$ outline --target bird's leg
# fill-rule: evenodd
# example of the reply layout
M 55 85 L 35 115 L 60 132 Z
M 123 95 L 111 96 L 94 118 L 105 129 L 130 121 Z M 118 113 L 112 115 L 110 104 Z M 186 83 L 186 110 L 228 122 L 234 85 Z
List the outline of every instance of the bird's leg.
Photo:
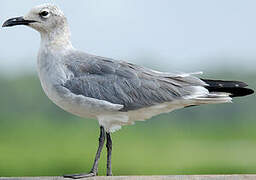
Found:
M 83 178 L 96 176 L 98 171 L 98 165 L 101 153 L 102 150 L 104 145 L 105 139 L 105 133 L 106 133 L 104 129 L 105 128 L 101 126 L 100 129 L 99 145 L 98 148 L 95 158 L 93 166 L 90 172 L 88 173 L 82 174 L 84 173 L 80 174 L 66 175 L 64 175 L 65 178 L 69 178 L 78 179 Z
M 111 160 L 112 148 L 112 142 L 110 133 L 106 133 L 107 141 L 106 145 L 107 149 L 107 176 L 112 176 Z
M 97 175 L 98 169 L 98 163 L 100 158 L 101 152 L 103 148 L 105 140 L 105 133 L 104 126 L 103 128 L 101 125 L 100 130 L 99 145 L 96 155 L 93 166 L 90 172 L 95 173 L 95 175 Z

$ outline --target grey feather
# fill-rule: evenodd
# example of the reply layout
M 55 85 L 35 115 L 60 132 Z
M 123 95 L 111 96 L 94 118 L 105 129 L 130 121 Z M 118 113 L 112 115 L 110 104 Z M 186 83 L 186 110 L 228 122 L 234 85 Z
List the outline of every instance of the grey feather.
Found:
M 112 103 L 124 105 L 123 111 L 133 110 L 154 105 L 179 99 L 192 93 L 191 86 L 205 86 L 206 84 L 198 78 L 191 76 L 182 76 L 175 74 L 165 73 L 161 73 L 129 63 L 121 61 L 115 61 L 111 59 L 91 55 L 81 52 L 76 51 L 65 56 L 65 64 L 68 70 L 73 73 L 73 77 L 66 81 L 63 85 L 65 87 L 75 94 L 107 101 Z

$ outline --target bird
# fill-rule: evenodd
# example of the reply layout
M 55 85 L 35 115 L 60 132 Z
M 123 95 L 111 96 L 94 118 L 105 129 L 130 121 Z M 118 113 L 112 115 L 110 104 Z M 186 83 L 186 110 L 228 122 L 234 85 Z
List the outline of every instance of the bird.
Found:
M 231 81 L 204 79 L 198 77 L 202 72 L 190 73 L 177 73 L 161 72 L 124 61 L 94 55 L 75 49 L 72 44 L 70 38 L 70 32 L 68 22 L 62 10 L 55 5 L 47 3 L 33 7 L 26 15 L 9 19 L 3 23 L 2 27 L 9 27 L 19 25 L 24 25 L 34 29 L 40 33 L 41 37 L 41 41 L 37 59 L 37 66 L 39 78 L 43 89 L 48 98 L 61 108 L 68 112 L 83 118 L 92 118 L 98 120 L 100 130 L 99 143 L 98 148 L 91 171 L 87 173 L 82 173 L 67 175 L 63 177 L 76 179 L 97 176 L 98 172 L 98 165 L 102 149 L 106 140 L 107 156 L 107 170 L 106 175 L 111 177 L 112 173 L 111 159 L 112 153 L 112 143 L 111 134 L 120 129 L 125 125 L 131 125 L 138 121 L 143 121 L 162 113 L 168 113 L 174 110 L 192 106 L 197 106 L 205 104 L 215 104 L 232 102 L 233 97 L 245 96 L 255 93 L 252 89 L 248 88 L 246 83 L 238 81 Z

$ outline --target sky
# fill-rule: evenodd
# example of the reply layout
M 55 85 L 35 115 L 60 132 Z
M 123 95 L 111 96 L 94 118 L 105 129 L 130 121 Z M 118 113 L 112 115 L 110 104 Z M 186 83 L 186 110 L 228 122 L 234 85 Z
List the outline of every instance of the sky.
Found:
M 33 6 L 49 2 L 58 5 L 64 12 L 68 19 L 72 36 L 72 41 L 75 48 L 94 54 L 111 58 L 124 60 L 142 65 L 149 65 L 158 70 L 169 71 L 202 71 L 208 67 L 213 66 L 226 68 L 236 66 L 241 67 L 245 70 L 255 70 L 256 48 L 256 1 L 252 0 L 192 0 L 90 0 L 81 0 L 69 1 L 57 0 L 53 1 L 33 0 L 20 1 L 14 0 L 1 0 L 0 7 L 0 23 L 2 24 L 6 19 L 26 14 Z M 34 71 L 36 68 L 36 60 L 40 42 L 40 36 L 36 31 L 24 26 L 9 28 L 0 28 L 0 70 L 8 72 L 19 71 Z

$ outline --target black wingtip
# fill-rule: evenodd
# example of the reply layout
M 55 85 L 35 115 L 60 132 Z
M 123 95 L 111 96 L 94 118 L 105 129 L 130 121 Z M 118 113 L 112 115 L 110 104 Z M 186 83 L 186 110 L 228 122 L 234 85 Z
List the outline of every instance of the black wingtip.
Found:
M 218 80 L 202 79 L 201 80 L 203 81 L 209 85 L 209 86 L 226 88 L 233 88 L 238 87 L 243 88 L 248 86 L 248 84 L 244 82 L 238 81 L 230 81 Z
M 232 91 L 231 92 L 232 94 L 231 97 L 240 97 L 249 95 L 254 94 L 254 90 L 247 88 L 234 88 L 232 93 Z
M 244 88 L 248 86 L 248 84 L 240 81 L 230 81 L 216 80 L 202 79 L 202 80 L 210 86 L 206 86 L 206 88 L 211 92 L 226 92 L 232 94 L 229 96 L 234 97 L 240 97 L 250 95 L 254 93 L 254 90 L 253 90 L 249 88 Z
M 251 89 L 247 88 L 243 88 L 246 89 L 247 89 L 247 95 L 255 94 L 254 93 L 255 91 Z

